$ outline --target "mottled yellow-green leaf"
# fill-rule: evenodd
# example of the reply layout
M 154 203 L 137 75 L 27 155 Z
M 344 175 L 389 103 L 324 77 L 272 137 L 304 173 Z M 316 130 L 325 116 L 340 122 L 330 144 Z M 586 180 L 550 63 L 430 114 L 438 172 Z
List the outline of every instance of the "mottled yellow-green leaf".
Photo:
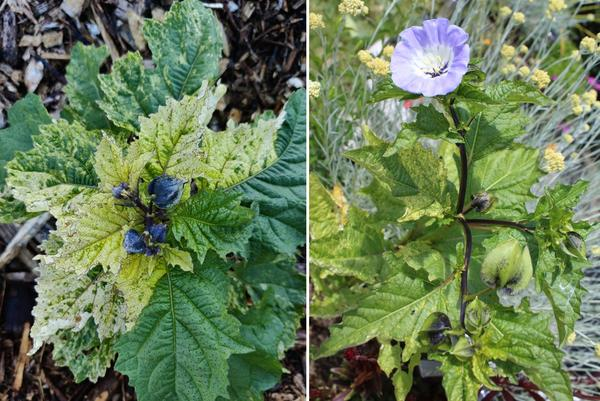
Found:
M 113 138 L 105 136 L 100 143 L 97 149 L 95 157 L 95 169 L 100 181 L 100 186 L 103 191 L 110 192 L 112 188 L 122 183 L 127 183 L 130 188 L 137 188 L 138 180 L 143 173 L 146 165 L 155 154 L 151 151 L 141 153 L 137 141 L 131 144 L 126 155 L 123 154 L 123 147 Z
M 257 174 L 271 164 L 276 157 L 274 146 L 278 131 L 284 120 L 285 112 L 282 112 L 277 119 L 259 119 L 255 125 L 243 124 L 236 126 L 230 121 L 225 131 L 219 132 L 210 131 L 205 134 L 201 149 L 203 154 L 202 159 L 202 170 L 207 172 L 210 178 L 208 182 L 210 188 L 228 188 L 240 183 L 246 179 Z
M 186 179 L 207 176 L 208 174 L 202 163 L 203 152 L 200 147 L 204 136 L 208 131 L 207 125 L 210 120 L 218 102 L 225 92 L 225 87 L 220 85 L 213 89 L 206 81 L 195 96 L 186 96 L 180 101 L 170 99 L 165 106 L 160 107 L 156 113 L 140 119 L 139 148 L 141 152 L 155 152 L 148 166 L 153 176 L 164 174 Z
M 174 267 L 178 267 L 185 271 L 193 271 L 193 261 L 191 255 L 186 251 L 168 246 L 162 246 L 161 249 L 161 254 L 164 258 L 167 265 Z
M 24 202 L 29 212 L 36 212 L 51 211 L 55 214 L 60 214 L 60 210 L 70 199 L 83 192 L 90 192 L 95 189 L 98 180 L 93 167 L 93 155 L 98 143 L 98 134 L 86 131 L 84 127 L 77 123 L 70 124 L 63 119 L 53 124 L 42 126 L 40 134 L 34 137 L 34 147 L 29 151 L 17 154 L 13 160 L 7 164 L 8 175 L 7 182 L 15 198 Z
M 83 273 L 100 264 L 105 270 L 110 270 L 114 273 L 118 272 L 127 254 L 123 246 L 124 233 L 130 228 L 141 225 L 142 217 L 136 209 L 127 207 L 117 206 L 109 194 L 97 194 L 81 204 L 79 209 L 73 215 L 67 216 L 57 222 L 58 228 L 57 234 L 65 241 L 63 246 L 55 257 L 57 265 L 61 268 Z
M 159 256 L 150 257 L 143 255 L 128 255 L 124 261 L 116 279 L 118 288 L 122 292 L 126 307 L 125 318 L 127 330 L 132 329 L 143 309 L 148 303 L 156 285 L 159 280 L 167 271 L 166 263 L 164 258 Z

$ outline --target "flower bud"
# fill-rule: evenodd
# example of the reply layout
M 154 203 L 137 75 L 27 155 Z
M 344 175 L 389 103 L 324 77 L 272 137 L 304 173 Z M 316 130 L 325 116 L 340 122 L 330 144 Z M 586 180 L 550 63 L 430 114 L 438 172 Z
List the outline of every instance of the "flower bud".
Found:
M 475 351 L 473 345 L 471 338 L 466 335 L 465 336 L 458 338 L 457 342 L 451 347 L 450 353 L 459 359 L 463 360 L 467 360 L 473 356 Z
M 474 209 L 478 212 L 484 212 L 488 210 L 491 206 L 493 202 L 493 200 L 490 195 L 486 192 L 481 192 L 483 193 L 476 194 L 473 198 L 471 204 Z
M 432 345 L 438 345 L 447 339 L 447 334 L 446 336 L 445 331 L 451 329 L 451 324 L 449 319 L 447 315 L 443 314 L 437 314 L 429 317 L 425 325 L 426 329 L 425 330 L 428 336 L 429 340 Z
M 129 186 L 127 183 L 123 182 L 118 185 L 112 188 L 112 194 L 114 198 L 119 199 L 124 199 L 127 191 L 129 190 Z
M 148 232 L 153 243 L 164 243 L 166 240 L 167 226 L 164 224 L 153 224 L 148 227 Z
M 144 236 L 134 229 L 131 229 L 126 232 L 123 245 L 128 254 L 141 254 L 146 252 L 146 245 L 145 241 Z
M 148 191 L 152 198 L 155 205 L 162 209 L 166 209 L 175 205 L 179 202 L 183 193 L 183 187 L 186 181 L 165 175 L 161 175 L 161 176 L 154 178 L 150 183 L 148 187 Z
M 586 248 L 585 243 L 582 237 L 578 233 L 574 232 L 567 232 L 567 239 L 563 243 L 563 248 L 567 254 L 582 259 L 586 259 Z
M 467 330 L 472 333 L 476 333 L 479 332 L 489 323 L 491 318 L 490 313 L 488 306 L 477 298 L 471 302 L 467 305 L 465 319 L 465 325 Z

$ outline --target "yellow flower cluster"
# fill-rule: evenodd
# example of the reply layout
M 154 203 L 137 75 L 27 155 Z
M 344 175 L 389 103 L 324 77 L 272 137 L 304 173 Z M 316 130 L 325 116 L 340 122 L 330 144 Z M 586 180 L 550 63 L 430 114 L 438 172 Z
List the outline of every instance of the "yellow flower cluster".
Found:
M 523 66 L 518 69 L 518 72 L 521 77 L 526 77 L 530 74 L 530 70 L 529 67 L 525 66 Z
M 557 12 L 561 11 L 567 8 L 567 6 L 564 0 L 550 0 L 548 4 L 548 9 L 547 7 L 546 13 L 547 17 L 552 17 L 553 14 Z
M 571 53 L 571 57 L 577 61 L 580 61 L 581 59 L 581 53 L 577 50 L 573 50 Z
M 390 62 L 381 58 L 374 58 L 366 65 L 377 75 L 379 75 L 384 76 L 388 74 L 390 70 Z
M 368 14 L 369 9 L 362 0 L 342 0 L 338 6 L 338 10 L 341 14 L 345 14 L 355 16 Z
M 581 40 L 580 45 L 580 47 L 579 45 L 581 51 L 585 53 L 594 53 L 598 48 L 597 42 L 596 38 L 590 37 L 586 37 Z
M 361 63 L 365 64 L 370 70 L 377 75 L 386 76 L 389 72 L 390 66 L 390 62 L 382 58 L 374 57 L 367 51 L 362 50 L 358 52 L 358 57 Z
M 544 152 L 544 159 L 546 164 L 545 167 L 547 172 L 552 173 L 556 173 L 562 171 L 565 167 L 564 157 L 556 148 L 556 144 L 552 144 L 547 146 Z
M 565 141 L 569 144 L 570 144 L 574 141 L 574 137 L 570 134 L 564 134 L 563 138 L 564 138 Z
M 577 337 L 576 333 L 577 332 L 573 331 L 567 337 L 566 341 L 567 345 L 572 345 L 574 344 Z
M 368 51 L 364 50 L 361 50 L 357 53 L 359 61 L 364 64 L 366 64 L 373 59 L 373 57 Z
M 525 45 L 524 44 L 519 47 L 519 53 L 523 55 L 527 54 L 529 50 L 529 48 Z
M 388 45 L 389 46 L 385 46 L 382 52 L 383 56 L 388 58 L 392 58 L 391 57 L 394 51 L 394 46 Z
M 310 29 L 320 29 L 325 27 L 324 21 L 323 19 L 323 15 L 316 13 L 311 12 L 309 15 L 309 25 Z
M 511 63 L 512 64 L 507 64 L 503 66 L 500 70 L 500 72 L 504 75 L 509 75 L 515 72 L 516 71 L 516 67 L 515 65 Z
M 536 69 L 533 73 L 531 79 L 537 86 L 540 90 L 541 90 L 547 87 L 551 80 L 549 75 L 546 71 L 538 69 Z
M 523 12 L 515 12 L 512 17 L 514 22 L 517 24 L 522 24 L 525 22 L 526 18 Z
M 597 101 L 597 91 L 593 89 L 591 89 L 583 94 L 581 97 L 584 103 L 591 108 L 592 106 L 596 105 Z
M 502 17 L 507 17 L 512 14 L 512 10 L 511 8 L 507 6 L 504 6 L 499 9 L 499 15 Z
M 321 88 L 321 84 L 318 82 L 309 80 L 308 85 L 308 89 L 309 97 L 315 99 L 319 97 L 320 95 Z
M 572 110 L 572 114 L 579 115 L 583 113 L 583 108 L 581 104 L 581 100 L 578 94 L 572 94 L 570 98 Z
M 597 99 L 598 94 L 596 90 L 592 89 L 580 96 L 576 94 L 572 94 L 570 98 L 572 110 L 573 114 L 578 115 L 589 112 L 593 107 L 600 107 L 600 103 Z
M 516 51 L 514 47 L 510 45 L 503 45 L 501 49 L 501 54 L 503 57 L 508 59 L 514 57 Z
M 596 343 L 595 346 L 595 353 L 596 357 L 600 358 L 600 343 Z

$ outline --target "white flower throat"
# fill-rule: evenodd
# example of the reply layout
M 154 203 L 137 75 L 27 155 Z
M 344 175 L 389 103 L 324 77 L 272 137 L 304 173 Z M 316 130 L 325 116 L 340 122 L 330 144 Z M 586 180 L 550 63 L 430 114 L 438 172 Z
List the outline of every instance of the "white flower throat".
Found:
M 433 78 L 443 75 L 447 73 L 451 62 L 453 58 L 453 53 L 450 47 L 443 45 L 435 45 L 427 48 L 423 51 L 419 51 L 414 57 L 415 67 L 418 73 L 422 74 L 428 77 Z

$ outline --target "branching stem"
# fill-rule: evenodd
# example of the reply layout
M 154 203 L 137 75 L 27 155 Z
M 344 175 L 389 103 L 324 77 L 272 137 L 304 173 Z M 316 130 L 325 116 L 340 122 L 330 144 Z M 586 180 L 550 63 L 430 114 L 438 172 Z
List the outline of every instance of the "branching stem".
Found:
M 467 219 L 466 221 L 468 225 L 475 226 L 500 226 L 509 227 L 513 228 L 518 229 L 527 233 L 533 233 L 534 229 L 532 228 L 516 222 L 500 220 L 490 219 Z

